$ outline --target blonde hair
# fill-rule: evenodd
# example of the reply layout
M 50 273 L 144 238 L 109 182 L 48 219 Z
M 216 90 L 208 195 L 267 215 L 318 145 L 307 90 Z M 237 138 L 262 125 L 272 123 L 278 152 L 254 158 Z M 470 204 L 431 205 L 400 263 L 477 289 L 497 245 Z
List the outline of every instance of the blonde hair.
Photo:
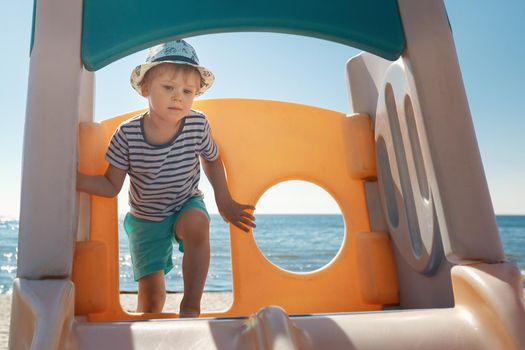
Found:
M 199 88 L 202 87 L 202 79 L 199 70 L 195 67 L 187 64 L 165 63 L 157 65 L 152 68 L 148 70 L 142 79 L 138 84 L 142 88 L 148 85 L 151 80 L 160 75 L 166 72 L 170 71 L 174 75 L 181 73 L 186 77 L 192 74 L 197 73 L 198 79 L 199 79 L 198 84 Z

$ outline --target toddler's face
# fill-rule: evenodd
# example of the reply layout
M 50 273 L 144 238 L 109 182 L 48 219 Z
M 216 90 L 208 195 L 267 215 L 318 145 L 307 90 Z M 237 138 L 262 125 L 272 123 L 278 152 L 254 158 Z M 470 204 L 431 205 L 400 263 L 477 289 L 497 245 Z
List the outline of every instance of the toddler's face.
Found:
M 178 65 L 170 64 L 164 64 L 153 68 L 148 73 L 153 73 L 142 86 L 144 97 L 148 98 L 150 109 L 150 116 L 153 118 L 159 118 L 163 121 L 175 124 L 188 114 L 190 110 L 197 91 L 200 89 L 200 74 L 195 70 L 181 69 Z M 154 72 L 150 72 L 154 69 L 158 70 Z

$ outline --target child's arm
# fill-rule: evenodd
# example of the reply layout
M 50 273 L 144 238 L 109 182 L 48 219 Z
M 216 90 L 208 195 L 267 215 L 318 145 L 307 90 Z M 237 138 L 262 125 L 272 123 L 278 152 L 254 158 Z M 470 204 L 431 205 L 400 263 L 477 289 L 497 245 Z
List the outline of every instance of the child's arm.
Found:
M 126 175 L 126 171 L 115 167 L 110 164 L 104 175 L 94 176 L 85 175 L 79 172 L 77 174 L 77 182 L 76 187 L 78 191 L 80 191 L 104 197 L 115 197 L 120 191 Z
M 220 213 L 224 220 L 234 225 L 247 233 L 250 228 L 256 227 L 255 222 L 255 217 L 245 210 L 255 210 L 255 206 L 237 203 L 231 196 L 228 189 L 222 159 L 221 161 L 220 155 L 215 161 L 209 161 L 203 158 L 202 159 L 202 163 L 204 171 L 208 178 L 214 190 L 216 202 Z

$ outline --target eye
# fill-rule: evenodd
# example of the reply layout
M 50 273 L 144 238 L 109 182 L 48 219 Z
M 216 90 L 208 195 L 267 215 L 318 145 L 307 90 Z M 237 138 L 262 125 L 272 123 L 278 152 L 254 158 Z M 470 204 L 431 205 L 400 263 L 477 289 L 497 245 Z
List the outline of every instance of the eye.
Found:
M 168 91 L 172 91 L 173 89 L 173 87 L 169 85 L 163 85 L 163 88 Z
M 186 94 L 193 94 L 193 90 L 187 89 L 185 89 L 184 92 Z

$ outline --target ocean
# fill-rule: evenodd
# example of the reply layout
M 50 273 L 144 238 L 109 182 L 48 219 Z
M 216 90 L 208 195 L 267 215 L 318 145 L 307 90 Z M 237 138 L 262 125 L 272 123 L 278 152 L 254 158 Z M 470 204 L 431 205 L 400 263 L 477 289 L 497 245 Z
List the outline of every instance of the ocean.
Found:
M 322 267 L 332 260 L 342 244 L 344 225 L 341 215 L 270 215 L 258 214 L 257 219 L 257 227 L 254 231 L 256 242 L 267 258 L 277 265 L 287 270 L 301 272 L 312 271 Z M 205 291 L 231 291 L 232 287 L 230 264 L 229 228 L 218 215 L 212 215 L 211 232 L 211 260 L 209 273 L 205 287 Z M 16 275 L 17 255 L 18 220 L 0 219 L 0 294 L 11 293 L 12 282 Z M 523 275 L 525 270 L 525 216 L 497 216 L 497 221 L 507 259 L 518 265 Z M 123 230 L 122 217 L 119 223 L 120 269 L 120 291 L 137 291 L 137 284 L 133 279 L 131 263 L 126 235 Z M 181 271 L 182 255 L 178 251 L 173 256 L 175 268 L 166 277 L 168 291 L 182 291 L 182 275 Z

